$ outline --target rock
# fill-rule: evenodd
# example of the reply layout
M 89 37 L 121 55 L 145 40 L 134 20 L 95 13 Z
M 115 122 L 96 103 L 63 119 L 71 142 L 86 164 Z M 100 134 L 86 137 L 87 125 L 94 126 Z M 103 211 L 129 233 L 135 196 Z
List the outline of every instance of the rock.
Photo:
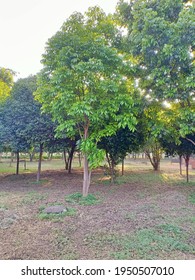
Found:
M 53 213 L 54 214 L 59 214 L 67 211 L 66 207 L 65 207 L 62 205 L 53 205 L 55 206 L 51 206 L 44 209 L 44 213 L 49 214 Z

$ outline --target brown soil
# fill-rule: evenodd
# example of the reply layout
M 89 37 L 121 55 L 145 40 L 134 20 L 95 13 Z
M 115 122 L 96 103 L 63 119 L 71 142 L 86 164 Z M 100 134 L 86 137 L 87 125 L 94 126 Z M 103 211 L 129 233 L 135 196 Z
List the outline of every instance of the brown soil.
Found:
M 48 171 L 42 173 L 42 181 L 40 185 L 35 182 L 36 174 L 14 175 L 1 175 L 0 180 L 0 223 L 0 259 L 112 259 L 114 255 L 111 254 L 120 250 L 120 243 L 114 239 L 133 235 L 138 231 L 144 229 L 151 229 L 161 224 L 176 224 L 188 234 L 188 243 L 192 248 L 195 244 L 193 235 L 194 225 L 187 219 L 194 215 L 194 204 L 189 202 L 188 198 L 192 188 L 161 183 L 150 186 L 139 182 L 131 182 L 120 184 L 110 185 L 97 180 L 103 175 L 95 174 L 90 189 L 90 193 L 94 194 L 101 200 L 100 204 L 87 206 L 76 204 L 72 205 L 66 202 L 64 197 L 69 194 L 76 192 L 82 192 L 82 174 L 78 171 L 73 174 L 68 175 L 63 171 Z M 40 206 L 47 206 L 52 204 L 61 203 L 66 206 L 76 208 L 76 214 L 72 216 L 66 216 L 56 220 L 41 220 L 38 216 Z M 158 259 L 194 259 L 192 251 L 188 252 L 180 250 L 166 251 L 161 248 Z M 136 253 L 134 257 L 131 253 L 131 258 L 136 257 L 140 257 Z M 143 176 L 140 173 L 136 176 Z

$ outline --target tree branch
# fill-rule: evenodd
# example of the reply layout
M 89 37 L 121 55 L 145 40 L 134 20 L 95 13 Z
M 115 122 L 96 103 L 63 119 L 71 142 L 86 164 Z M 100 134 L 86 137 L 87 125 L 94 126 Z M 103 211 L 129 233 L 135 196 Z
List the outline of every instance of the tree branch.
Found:
M 186 137 L 185 139 L 189 141 L 194 145 L 195 145 L 195 142 L 192 140 Z

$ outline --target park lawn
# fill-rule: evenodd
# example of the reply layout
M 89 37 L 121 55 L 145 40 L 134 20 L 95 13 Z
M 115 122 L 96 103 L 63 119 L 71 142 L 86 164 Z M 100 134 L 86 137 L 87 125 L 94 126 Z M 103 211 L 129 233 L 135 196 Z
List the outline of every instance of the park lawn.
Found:
M 126 166 L 125 176 L 117 178 L 116 182 L 111 185 L 101 169 L 94 172 L 90 189 L 90 196 L 85 200 L 81 199 L 82 185 L 82 172 L 78 167 L 74 169 L 72 174 L 68 174 L 63 170 L 47 170 L 43 171 L 40 184 L 36 182 L 36 173 L 28 170 L 17 176 L 5 172 L 0 175 L 0 259 L 195 259 L 195 240 L 194 236 L 195 226 L 195 172 L 190 169 L 190 184 L 185 183 L 185 178 L 179 175 L 177 169 L 165 162 L 162 166 L 162 172 L 153 172 L 149 166 L 144 164 L 130 163 Z M 64 205 L 68 211 L 61 214 L 44 214 L 44 208 L 52 205 Z

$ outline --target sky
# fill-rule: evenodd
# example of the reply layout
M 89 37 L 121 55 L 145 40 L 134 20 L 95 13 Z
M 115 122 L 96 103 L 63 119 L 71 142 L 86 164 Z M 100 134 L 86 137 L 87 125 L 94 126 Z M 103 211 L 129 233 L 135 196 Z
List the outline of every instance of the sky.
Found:
M 37 73 L 41 70 L 42 66 L 40 61 L 45 49 L 46 43 L 60 28 L 65 20 L 75 11 L 81 12 L 85 12 L 89 7 L 97 5 L 101 7 L 106 13 L 110 13 L 114 12 L 118 0 L 0 0 L 0 67 L 3 67 L 11 69 L 17 73 L 17 78 L 24 78 Z

